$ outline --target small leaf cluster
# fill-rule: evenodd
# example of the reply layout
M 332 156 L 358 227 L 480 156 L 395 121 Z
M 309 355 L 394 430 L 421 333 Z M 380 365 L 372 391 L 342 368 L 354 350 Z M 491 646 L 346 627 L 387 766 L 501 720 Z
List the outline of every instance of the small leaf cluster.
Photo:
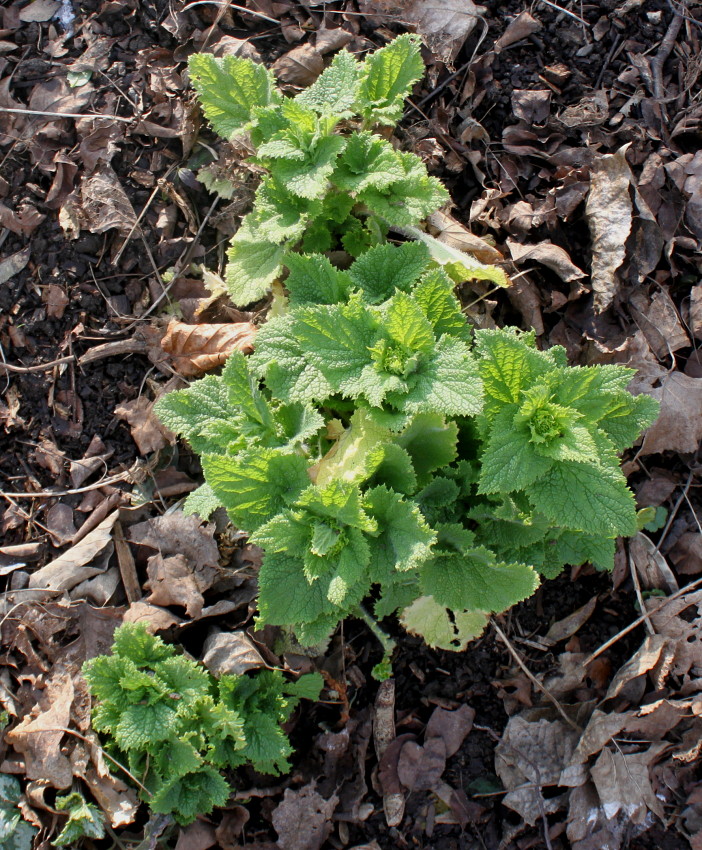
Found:
M 18 806 L 21 796 L 20 784 L 17 778 L 11 775 L 2 773 L 0 777 L 0 850 L 31 850 L 37 829 L 25 821 Z
M 405 98 L 424 73 L 417 36 L 403 35 L 360 62 L 350 52 L 341 51 L 313 85 L 295 97 L 286 97 L 276 88 L 273 76 L 265 67 L 239 57 L 214 58 L 211 54 L 195 54 L 189 61 L 190 76 L 211 126 L 226 140 L 247 133 L 257 153 L 253 160 L 267 172 L 257 191 L 253 210 L 245 217 L 229 248 L 226 279 L 233 301 L 241 307 L 261 298 L 282 271 L 286 253 L 299 248 L 306 252 L 324 252 L 341 246 L 354 257 L 383 240 L 390 226 L 413 227 L 449 199 L 441 182 L 428 175 L 423 162 L 414 154 L 396 150 L 391 143 L 371 130 L 376 125 L 394 126 L 401 117 Z
M 185 656 L 138 624 L 124 624 L 115 631 L 112 653 L 86 661 L 83 672 L 95 701 L 92 720 L 95 730 L 107 736 L 109 751 L 141 782 L 141 796 L 153 812 L 172 815 L 179 824 L 191 823 L 196 817 L 226 803 L 232 789 L 221 771 L 250 763 L 259 772 L 276 774 L 287 769 L 291 747 L 281 727 L 302 696 L 317 698 L 321 686 L 318 675 L 303 676 L 297 683 L 287 683 L 279 671 L 260 671 L 251 676 L 223 675 L 218 681 L 202 665 Z
M 616 537 L 636 532 L 636 510 L 615 453 L 631 443 L 656 415 L 656 403 L 646 396 L 632 397 L 625 389 L 634 372 L 617 366 L 569 368 L 562 347 L 538 352 L 533 335 L 509 330 L 471 330 L 453 291 L 455 285 L 421 242 L 374 246 L 343 271 L 319 254 L 289 256 L 288 308 L 261 327 L 253 356 L 232 355 L 220 377 L 210 376 L 159 401 L 156 410 L 163 422 L 201 452 L 206 483 L 185 506 L 205 516 L 219 504 L 226 507 L 233 522 L 266 551 L 259 578 L 260 621 L 292 628 L 303 643 L 316 644 L 345 616 L 362 614 L 362 602 L 371 596 L 378 619 L 399 611 L 404 626 L 437 646 L 459 648 L 481 630 L 489 613 L 502 611 L 533 593 L 541 575 L 553 576 L 567 564 L 593 563 L 611 569 Z
M 67 820 L 58 836 L 52 843 L 57 847 L 74 846 L 83 837 L 99 839 L 105 836 L 104 816 L 98 807 L 87 802 L 81 793 L 76 790 L 69 794 L 56 797 L 55 808 L 67 816 Z

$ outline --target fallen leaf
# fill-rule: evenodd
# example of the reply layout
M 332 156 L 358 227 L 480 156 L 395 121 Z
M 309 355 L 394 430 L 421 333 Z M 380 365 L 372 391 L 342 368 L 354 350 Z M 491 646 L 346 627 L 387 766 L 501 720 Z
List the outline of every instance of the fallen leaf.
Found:
M 523 245 L 508 239 L 507 245 L 516 264 L 520 265 L 532 261 L 538 262 L 555 272 L 564 282 L 571 282 L 582 278 L 587 275 L 572 262 L 567 252 L 562 248 L 548 241 L 544 241 L 536 245 Z
M 70 787 L 73 780 L 73 771 L 70 761 L 61 751 L 60 744 L 65 734 L 63 730 L 70 725 L 71 709 L 74 697 L 74 687 L 72 678 L 68 671 L 57 664 L 46 682 L 45 690 L 31 713 L 22 719 L 19 725 L 5 734 L 6 741 L 18 752 L 24 755 L 26 766 L 26 775 L 29 780 L 47 780 L 54 788 L 63 789 Z
M 410 791 L 431 790 L 440 783 L 446 764 L 446 745 L 441 737 L 427 739 L 423 746 L 414 741 L 406 741 L 399 754 L 397 769 L 398 778 L 404 787 Z
M 55 284 L 50 284 L 44 292 L 44 297 L 47 308 L 47 317 L 55 319 L 61 319 L 69 302 L 69 299 L 62 287 Z
M 139 601 L 131 604 L 124 615 L 123 621 L 130 623 L 142 623 L 150 633 L 154 634 L 160 631 L 165 631 L 173 626 L 182 625 L 185 621 L 165 609 L 147 603 L 142 601 Z
M 119 779 L 111 774 L 100 776 L 95 769 L 89 768 L 82 777 L 102 810 L 107 816 L 112 827 L 117 828 L 129 825 L 135 820 L 140 804 L 135 791 Z
M 195 573 L 199 574 L 199 580 L 208 587 L 218 572 L 219 550 L 214 538 L 215 524 L 203 524 L 195 515 L 184 515 L 181 510 L 173 513 L 163 515 L 132 526 L 127 530 L 127 537 L 131 542 L 150 547 L 165 557 L 182 554 L 187 560 Z
M 542 90 L 526 90 L 516 89 L 512 91 L 511 99 L 512 111 L 516 118 L 531 126 L 544 124 L 549 117 L 552 92 L 548 89 Z
M 553 644 L 567 639 L 574 635 L 589 619 L 595 610 L 597 603 L 597 596 L 593 596 L 587 603 L 564 618 L 554 623 L 549 629 L 545 637 L 546 640 Z
M 67 504 L 58 502 L 49 509 L 46 516 L 46 525 L 55 541 L 55 545 L 60 546 L 70 542 L 73 538 L 76 532 L 76 528 L 73 520 L 73 509 Z
M 473 256 L 480 262 L 489 264 L 503 261 L 504 257 L 497 249 L 480 237 L 472 233 L 468 228 L 446 213 L 438 211 L 427 217 L 427 222 L 430 232 L 441 242 L 455 249 Z
M 652 788 L 648 768 L 669 745 L 665 742 L 652 745 L 642 753 L 624 753 L 619 750 L 604 750 L 590 770 L 591 775 L 602 807 L 611 820 L 621 811 L 630 823 L 643 824 L 650 809 L 661 821 L 664 817 L 663 807 Z
M 676 592 L 679 588 L 677 581 L 670 567 L 656 546 L 646 534 L 640 532 L 629 541 L 629 555 L 638 575 L 641 586 L 645 591 L 654 589 L 663 590 L 671 594 Z
M 278 844 L 282 850 L 319 850 L 333 830 L 332 816 L 338 803 L 338 798 L 335 794 L 328 800 L 322 797 L 315 789 L 315 784 L 311 783 L 295 791 L 286 788 L 282 801 L 273 811 L 271 820 L 278 835 Z
M 187 376 L 199 375 L 222 365 L 233 351 L 238 350 L 248 354 L 252 351 L 257 327 L 248 322 L 225 324 L 211 324 L 191 325 L 174 320 L 170 323 L 167 331 L 161 343 L 163 350 L 171 356 L 174 368 L 181 374 Z
M 207 850 L 217 844 L 217 838 L 214 827 L 202 821 L 195 821 L 186 827 L 180 829 L 177 841 L 175 846 L 175 850 Z
M 585 213 L 592 238 L 592 287 L 595 294 L 595 310 L 601 313 L 611 305 L 618 290 L 619 285 L 616 274 L 625 259 L 625 244 L 631 230 L 633 214 L 629 189 L 632 177 L 626 158 L 627 144 L 613 154 L 604 155 L 594 162 L 591 172 L 591 187 L 587 200 Z
M 656 375 L 649 376 L 640 373 L 635 384 L 641 389 L 648 383 L 646 392 L 659 401 L 661 406 L 659 416 L 646 432 L 640 450 L 642 456 L 670 451 L 684 453 L 693 453 L 697 451 L 702 437 L 702 378 L 693 378 L 675 371 L 660 378 Z M 652 387 L 651 383 L 660 384 Z
M 493 47 L 494 52 L 498 54 L 507 47 L 539 31 L 543 28 L 543 24 L 527 12 L 523 11 L 516 16 L 508 25 L 502 35 L 498 38 Z
M 137 218 L 130 201 L 113 169 L 108 164 L 102 163 L 91 176 L 85 177 L 81 183 L 80 190 L 83 212 L 87 229 L 94 233 L 101 233 L 115 228 L 125 236 L 134 230 L 138 234 Z
M 696 531 L 694 532 L 687 532 L 681 535 L 667 554 L 671 561 L 675 564 L 676 570 L 679 574 L 686 575 L 696 575 L 702 572 L 702 535 Z
M 563 795 L 544 797 L 541 789 L 558 785 L 562 769 L 568 763 L 577 743 L 578 736 L 574 729 L 560 719 L 549 720 L 543 717 L 530 721 L 528 712 L 511 718 L 495 751 L 495 769 L 508 793 L 503 800 L 503 804 L 520 814 L 532 827 L 543 815 L 556 812 L 564 802 Z
M 690 340 L 683 326 L 676 307 L 670 295 L 666 289 L 659 289 L 650 300 L 644 292 L 638 291 L 633 292 L 628 300 L 632 315 L 637 325 L 642 331 L 656 356 L 661 359 L 667 359 L 673 352 L 690 346 Z
M 310 85 L 314 82 L 324 69 L 324 59 L 317 48 L 309 44 L 306 44 L 295 48 L 278 58 L 272 65 L 273 72 L 280 81 L 301 87 Z
M 61 5 L 57 0 L 34 0 L 28 5 L 21 9 L 19 13 L 19 20 L 26 23 L 35 22 L 46 22 L 52 19 L 60 9 Z
M 18 235 L 28 238 L 38 226 L 47 217 L 43 214 L 38 212 L 35 207 L 30 204 L 23 202 L 16 211 L 8 207 L 4 204 L 0 202 L 0 225 L 8 229 Z
M 158 554 L 149 558 L 147 567 L 148 579 L 146 586 L 150 591 L 147 602 L 163 607 L 176 606 L 185 608 L 187 616 L 193 619 L 198 619 L 202 612 L 204 601 L 200 585 L 186 557 L 182 553 L 167 557 Z
M 27 247 L 0 260 L 0 287 L 27 266 L 31 253 L 31 249 Z
M 114 548 L 111 538 L 113 527 L 120 513 L 116 511 L 109 515 L 92 531 L 78 543 L 30 576 L 29 587 L 39 589 L 58 591 L 68 591 L 83 581 L 105 571 L 107 560 Z M 102 555 L 100 565 L 88 566 L 100 555 Z
M 202 663 L 215 675 L 220 676 L 224 674 L 241 675 L 249 670 L 261 668 L 266 666 L 264 659 L 249 636 L 244 630 L 233 632 L 224 632 L 216 631 L 209 635 L 203 647 Z
M 459 750 L 465 738 L 471 730 L 475 716 L 475 710 L 467 705 L 462 705 L 458 710 L 450 711 L 437 707 L 433 712 L 426 727 L 425 734 L 425 739 L 441 738 L 445 745 L 446 757 L 450 758 Z
M 146 455 L 157 451 L 175 441 L 175 435 L 163 426 L 153 412 L 154 401 L 149 399 L 145 396 L 140 396 L 136 399 L 121 403 L 115 407 L 115 415 L 129 424 L 132 437 L 142 455 Z

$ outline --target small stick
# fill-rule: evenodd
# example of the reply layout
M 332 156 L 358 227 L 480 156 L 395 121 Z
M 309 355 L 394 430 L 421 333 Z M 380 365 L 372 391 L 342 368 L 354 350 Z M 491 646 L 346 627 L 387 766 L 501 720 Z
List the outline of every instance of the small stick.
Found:
M 229 9 L 234 9 L 242 13 L 251 15 L 279 25 L 280 21 L 255 10 L 242 7 L 227 2 L 226 5 Z M 184 7 L 182 11 L 186 11 L 197 6 L 204 5 L 225 5 L 217 0 L 197 0 L 197 2 L 193 2 Z
M 66 490 L 16 493 L 10 492 L 0 491 L 0 497 L 20 499 L 51 498 L 78 494 L 87 492 L 101 488 L 127 479 L 132 474 L 128 471 L 111 476 L 93 484 L 82 487 Z
M 536 678 L 526 666 L 517 652 L 505 634 L 497 624 L 493 618 L 491 618 L 491 624 L 519 666 L 535 687 L 544 694 L 547 698 L 554 706 L 566 722 L 580 735 L 583 730 L 568 716 L 559 702 Z
M 0 112 L 23 115 L 31 115 L 47 117 L 66 118 L 82 119 L 86 118 L 91 119 L 109 119 L 127 123 L 132 123 L 135 119 L 109 114 L 99 115 L 101 114 L 90 114 L 68 113 L 46 111 L 18 108 L 0 107 Z
M 697 580 L 682 588 L 666 599 L 659 605 L 639 617 L 603 644 L 589 656 L 583 663 L 583 667 L 587 667 L 591 662 L 615 643 L 642 623 L 651 615 L 657 613 L 664 608 L 671 602 L 702 584 L 702 578 Z
M 555 3 L 550 0 L 540 0 L 544 3 L 554 9 L 564 14 L 569 16 L 578 21 L 585 26 L 590 26 L 586 20 L 574 13 L 566 9 L 559 6 Z
M 628 563 L 637 598 L 642 614 L 645 612 L 645 621 L 646 628 L 650 635 L 655 635 L 656 633 L 654 628 L 650 620 L 650 615 L 646 610 L 639 580 L 637 569 L 629 549 L 627 553 Z
M 76 360 L 75 355 L 68 355 L 46 363 L 25 367 L 16 366 L 5 362 L 0 362 L 0 370 L 4 369 L 7 371 L 24 374 L 42 371 L 62 363 L 73 362 Z

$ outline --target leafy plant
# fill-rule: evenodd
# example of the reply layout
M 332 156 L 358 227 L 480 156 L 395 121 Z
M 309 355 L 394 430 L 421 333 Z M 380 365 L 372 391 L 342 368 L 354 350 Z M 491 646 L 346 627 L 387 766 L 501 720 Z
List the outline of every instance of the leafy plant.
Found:
M 259 578 L 260 622 L 290 627 L 308 645 L 322 640 L 343 616 L 367 616 L 362 601 L 372 596 L 377 619 L 400 610 L 403 624 L 435 646 L 457 649 L 482 630 L 488 613 L 502 611 L 533 593 L 541 574 L 552 577 L 568 563 L 611 568 L 616 536 L 636 533 L 636 510 L 616 455 L 655 417 L 656 403 L 647 396 L 632 397 L 625 389 L 634 372 L 615 366 L 568 368 L 563 348 L 537 351 L 534 336 L 512 330 L 471 332 L 453 291 L 453 283 L 421 243 L 375 246 L 343 272 L 322 255 L 295 256 L 286 282 L 291 306 L 261 327 L 253 356 L 233 355 L 220 377 L 210 376 L 162 399 L 156 409 L 164 424 L 183 435 L 201 455 L 207 484 L 186 505 L 204 516 L 220 503 L 226 507 L 233 522 L 266 551 Z
M 30 850 L 37 831 L 35 827 L 25 821 L 18 806 L 21 796 L 20 784 L 16 777 L 6 774 L 0 774 L 0 850 Z
M 229 248 L 226 279 L 233 301 L 242 307 L 261 298 L 287 265 L 290 251 L 323 252 L 342 247 L 355 258 L 374 245 L 384 242 L 389 228 L 412 228 L 449 199 L 440 181 L 428 175 L 423 162 L 414 154 L 397 150 L 386 138 L 371 131 L 375 125 L 394 126 L 402 115 L 404 100 L 423 73 L 418 37 L 405 34 L 360 62 L 351 54 L 342 50 L 312 86 L 292 99 L 278 91 L 272 74 L 265 67 L 239 57 L 214 58 L 211 54 L 192 55 L 188 68 L 205 114 L 215 130 L 227 140 L 246 133 L 257 152 L 253 161 L 267 171 L 257 191 L 253 209 L 244 219 Z M 469 274 L 505 283 L 504 273 L 471 260 Z
M 261 772 L 276 774 L 287 769 L 291 748 L 280 724 L 287 720 L 301 697 L 317 698 L 320 688 L 320 677 L 315 674 L 302 677 L 295 683 L 287 682 L 280 671 L 261 671 L 252 676 L 224 675 L 217 681 L 202 665 L 176 652 L 174 648 L 147 632 L 142 625 L 126 624 L 116 629 L 112 654 L 88 660 L 82 669 L 96 702 L 93 712 L 93 728 L 107 736 L 109 749 L 141 782 L 141 796 L 155 813 L 170 814 L 183 825 L 227 802 L 231 787 L 220 771 L 249 763 Z M 82 824 L 88 816 L 80 815 Z
M 75 791 L 67 795 L 56 797 L 56 810 L 67 813 L 68 819 L 58 837 L 52 842 L 54 846 L 70 846 L 83 837 L 100 839 L 104 837 L 105 832 L 104 825 L 104 816 L 98 807 L 88 803 L 80 792 Z

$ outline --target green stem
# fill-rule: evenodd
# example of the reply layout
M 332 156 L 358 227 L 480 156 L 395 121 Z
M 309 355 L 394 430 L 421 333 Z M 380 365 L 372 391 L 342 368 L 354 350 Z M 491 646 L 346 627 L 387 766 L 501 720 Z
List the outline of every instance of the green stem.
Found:
M 383 647 L 385 657 L 389 659 L 396 648 L 396 642 L 383 631 L 374 617 L 365 609 L 363 605 L 359 605 L 358 608 L 360 616 L 365 622 Z

